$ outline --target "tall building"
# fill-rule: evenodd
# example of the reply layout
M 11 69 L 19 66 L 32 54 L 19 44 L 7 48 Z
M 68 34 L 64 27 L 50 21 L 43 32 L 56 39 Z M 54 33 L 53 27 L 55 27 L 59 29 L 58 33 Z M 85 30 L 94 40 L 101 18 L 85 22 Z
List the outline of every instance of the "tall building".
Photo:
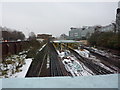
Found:
M 118 6 L 116 17 L 116 32 L 120 32 L 120 3 L 119 1 Z
M 82 31 L 81 28 L 71 28 L 71 30 L 69 32 L 69 38 L 72 39 L 77 39 L 81 38 L 80 32 Z
M 96 30 L 100 32 L 107 32 L 112 31 L 112 33 L 115 29 L 114 25 L 112 24 L 108 24 L 110 25 L 102 26 L 84 26 L 81 28 L 73 28 L 73 26 L 69 32 L 69 39 L 80 40 L 88 39 Z M 119 26 L 120 28 L 120 25 Z
M 82 28 L 73 28 L 73 26 L 69 32 L 69 39 L 73 39 L 75 40 L 82 39 L 87 39 L 93 32 L 94 34 L 95 27 L 82 26 L 84 27 Z

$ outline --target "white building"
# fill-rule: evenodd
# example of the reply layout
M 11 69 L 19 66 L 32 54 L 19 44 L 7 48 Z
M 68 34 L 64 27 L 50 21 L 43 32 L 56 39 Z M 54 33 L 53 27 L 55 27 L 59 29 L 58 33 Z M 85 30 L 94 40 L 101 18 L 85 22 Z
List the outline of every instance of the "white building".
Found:
M 100 32 L 105 32 L 114 31 L 115 28 L 113 24 L 110 24 L 106 26 L 103 26 L 100 28 L 99 29 Z
M 90 35 L 91 37 L 92 32 L 93 34 L 95 30 L 95 27 L 93 26 L 84 26 L 81 28 L 71 28 L 71 31 L 69 31 L 69 35 L 70 39 L 87 39 Z

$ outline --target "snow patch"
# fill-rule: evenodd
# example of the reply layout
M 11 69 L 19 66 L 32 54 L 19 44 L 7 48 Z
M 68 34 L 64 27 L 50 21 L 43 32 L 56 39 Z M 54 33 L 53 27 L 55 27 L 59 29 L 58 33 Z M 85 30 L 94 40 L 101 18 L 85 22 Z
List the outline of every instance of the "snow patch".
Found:
M 90 52 L 89 51 L 85 49 L 81 50 L 76 49 L 74 50 L 82 56 L 86 58 L 89 58 L 90 54 Z
M 11 78 L 17 77 L 18 78 L 24 78 L 25 77 L 30 66 L 32 61 L 32 58 L 27 58 L 29 59 L 25 59 L 25 63 L 27 63 L 22 67 L 20 68 L 22 71 L 14 74 L 14 75 L 11 76 Z
M 29 51 L 25 51 L 21 52 L 17 55 L 12 55 L 4 60 L 6 61 L 2 63 L 0 63 L 0 76 L 1 78 L 5 78 L 20 77 L 25 77 L 25 76 L 32 61 L 32 59 L 26 59 L 26 55 L 27 57 L 26 53 Z
M 38 50 L 40 51 L 47 45 L 45 44 Z
M 58 53 L 60 58 L 62 59 L 62 63 L 63 63 L 66 70 L 68 72 L 72 74 L 72 76 L 80 76 L 93 75 L 92 71 L 90 70 L 85 66 L 83 65 L 85 64 L 80 63 L 78 59 L 77 61 L 77 59 L 72 53 L 71 54 L 69 50 L 59 51 L 57 50 Z M 85 53 L 89 53 L 86 49 Z M 87 58 L 87 55 L 86 56 Z

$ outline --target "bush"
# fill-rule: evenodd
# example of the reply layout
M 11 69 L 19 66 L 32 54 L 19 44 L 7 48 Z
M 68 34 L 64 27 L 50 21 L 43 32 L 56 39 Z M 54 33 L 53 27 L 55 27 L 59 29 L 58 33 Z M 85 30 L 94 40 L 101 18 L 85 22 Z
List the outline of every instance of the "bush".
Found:
M 30 58 L 34 58 L 35 57 L 38 50 L 39 49 L 41 48 L 44 43 L 43 41 L 43 43 L 39 43 L 39 41 L 35 40 L 31 40 L 30 43 L 30 49 L 28 53 L 27 54 L 27 59 L 29 57 Z
M 90 45 L 94 45 L 98 46 L 103 47 L 114 49 L 119 49 L 120 47 L 120 42 L 119 41 L 120 37 L 120 33 L 108 32 L 98 32 L 100 33 L 96 32 L 88 39 L 88 43 L 89 41 Z

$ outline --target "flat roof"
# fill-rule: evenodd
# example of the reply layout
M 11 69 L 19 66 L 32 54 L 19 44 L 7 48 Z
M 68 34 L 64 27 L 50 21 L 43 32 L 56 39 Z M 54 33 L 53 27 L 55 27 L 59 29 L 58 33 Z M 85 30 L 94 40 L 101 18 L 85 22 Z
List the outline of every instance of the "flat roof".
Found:
M 56 43 L 81 43 L 81 41 L 69 40 L 56 40 L 52 42 Z

